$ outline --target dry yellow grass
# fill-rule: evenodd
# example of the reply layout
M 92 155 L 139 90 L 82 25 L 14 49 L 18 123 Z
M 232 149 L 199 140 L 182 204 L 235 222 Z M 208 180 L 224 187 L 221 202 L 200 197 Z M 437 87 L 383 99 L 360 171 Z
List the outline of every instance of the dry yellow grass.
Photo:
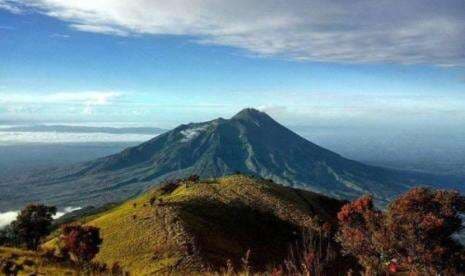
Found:
M 242 239 L 250 229 L 241 229 L 244 225 L 234 225 L 235 219 L 225 207 L 239 205 L 264 214 L 272 214 L 278 220 L 293 225 L 312 228 L 316 227 L 315 216 L 324 221 L 332 220 L 336 211 L 340 206 L 340 202 L 317 194 L 285 187 L 267 181 L 240 175 L 236 175 L 197 183 L 184 181 L 175 190 L 165 193 L 160 189 L 155 189 L 138 198 L 131 200 L 91 221 L 87 224 L 99 227 L 103 238 L 102 248 L 95 260 L 110 265 L 118 261 L 122 267 L 138 275 L 179 271 L 190 272 L 207 270 L 206 263 L 226 266 L 225 258 L 236 258 L 244 255 L 247 250 L 246 246 L 228 236 L 230 234 Z M 150 198 L 154 198 L 162 203 L 151 206 Z M 201 242 L 200 250 L 206 252 L 190 252 Z M 227 229 L 235 226 L 238 229 Z
M 18 275 L 77 275 L 77 273 L 74 269 L 60 265 L 48 262 L 45 259 L 41 257 L 39 253 L 15 248 L 0 247 L 0 260 L 8 260 L 22 267 L 22 271 L 19 271 Z
M 281 186 L 266 180 L 240 175 L 236 175 L 215 179 L 201 181 L 197 183 L 185 181 L 167 188 L 155 188 L 139 197 L 128 201 L 103 213 L 82 219 L 81 221 L 100 228 L 103 241 L 101 249 L 94 261 L 107 264 L 109 268 L 116 262 L 132 275 L 149 275 L 153 274 L 186 273 L 193 274 L 218 270 L 226 267 L 227 260 L 231 260 L 233 265 L 237 267 L 241 265 L 241 259 L 251 248 L 251 262 L 264 269 L 281 261 L 288 248 L 289 242 L 296 239 L 298 230 L 304 228 L 317 229 L 322 221 L 333 221 L 341 202 L 313 193 Z M 52 267 L 42 267 L 54 273 L 69 273 Z M 57 243 L 55 238 L 43 246 L 52 247 Z M 21 257 L 27 252 L 20 252 Z

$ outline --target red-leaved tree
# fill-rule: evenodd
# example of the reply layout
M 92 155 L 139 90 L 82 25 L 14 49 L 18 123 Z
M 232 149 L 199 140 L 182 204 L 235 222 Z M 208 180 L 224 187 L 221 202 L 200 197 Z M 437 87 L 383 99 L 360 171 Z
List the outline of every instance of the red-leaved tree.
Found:
M 423 274 L 450 273 L 455 274 L 465 272 L 465 251 L 462 245 L 451 237 L 462 229 L 460 214 L 465 212 L 465 198 L 455 191 L 433 190 L 425 188 L 414 188 L 392 202 L 384 213 L 374 207 L 371 197 L 363 197 L 344 206 L 338 214 L 339 226 L 337 237 L 345 252 L 357 257 L 361 265 L 365 267 L 368 274 L 388 269 L 392 271 L 398 266 L 412 272 Z
M 99 228 L 91 226 L 71 225 L 67 225 L 62 228 L 62 233 L 60 237 L 60 245 L 62 250 L 70 256 L 70 259 L 77 263 L 79 265 L 83 265 L 90 262 L 95 256 L 99 252 L 102 241 L 100 237 L 100 232 Z
M 389 229 L 390 234 L 394 240 L 395 250 L 398 259 L 411 271 L 424 272 L 433 274 L 440 273 L 447 270 L 456 272 L 463 271 L 465 267 L 464 252 L 463 247 L 451 236 L 462 229 L 462 222 L 460 217 L 460 213 L 465 211 L 465 198 L 455 191 L 435 190 L 424 188 L 414 188 L 398 198 L 390 204 L 386 213 L 386 223 Z
M 375 208 L 371 197 L 365 196 L 343 206 L 341 210 L 338 214 L 338 218 L 340 225 L 336 238 L 341 244 L 345 252 L 351 254 L 356 257 L 361 265 L 365 268 L 368 275 L 373 271 L 378 271 L 382 265 L 384 259 L 389 258 L 391 245 L 389 237 L 386 237 L 386 229 L 384 223 L 384 214 Z

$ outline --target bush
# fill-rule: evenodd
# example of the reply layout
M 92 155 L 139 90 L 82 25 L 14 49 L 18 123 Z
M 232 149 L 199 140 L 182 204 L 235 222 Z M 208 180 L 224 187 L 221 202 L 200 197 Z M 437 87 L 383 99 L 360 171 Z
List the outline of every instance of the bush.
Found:
M 384 223 L 384 214 L 380 211 L 375 209 L 372 198 L 367 195 L 343 206 L 341 210 L 338 214 L 338 218 L 340 225 L 339 231 L 337 235 L 337 239 L 341 244 L 346 253 L 349 253 L 356 257 L 361 265 L 369 272 L 380 270 L 386 258 L 389 258 L 389 249 L 391 246 L 389 238 L 386 234 L 386 229 Z
M 160 190 L 164 196 L 165 195 L 168 194 L 172 192 L 178 188 L 180 184 L 178 179 L 174 181 L 172 181 L 166 182 L 160 185 Z
M 112 266 L 111 265 L 110 274 L 114 276 L 124 275 L 126 274 L 120 265 L 119 262 L 114 262 Z
M 102 241 L 100 237 L 100 232 L 99 228 L 91 226 L 71 225 L 67 225 L 62 228 L 62 233 L 60 237 L 60 242 L 59 242 L 61 250 L 69 255 L 70 259 L 79 265 L 82 266 L 89 263 L 95 256 L 99 252 Z
M 389 205 L 386 215 L 386 222 L 390 235 L 393 240 L 393 248 L 396 253 L 395 257 L 402 261 L 405 266 L 411 271 L 419 271 L 433 274 L 437 274 L 446 270 L 453 270 L 457 272 L 465 272 L 465 264 L 464 260 L 465 254 L 464 248 L 456 241 L 451 236 L 462 229 L 462 222 L 459 216 L 460 212 L 465 212 L 465 198 L 455 191 L 447 191 L 441 190 L 435 191 L 424 188 L 415 188 L 406 193 L 398 198 Z
M 363 197 L 344 206 L 338 214 L 338 218 L 340 226 L 337 237 L 345 251 L 357 257 L 361 265 L 365 267 L 367 273 L 385 270 L 396 271 L 398 266 L 413 272 L 428 274 L 435 274 L 447 271 L 454 274 L 465 271 L 465 251 L 462 245 L 453 239 L 452 235 L 462 229 L 461 221 L 459 214 L 465 211 L 465 198 L 455 191 L 436 191 L 424 188 L 414 188 L 398 198 L 390 204 L 385 213 L 375 208 L 371 197 Z
M 6 259 L 0 259 L 0 271 L 2 274 L 3 275 L 16 275 L 23 270 L 23 266 L 19 264 L 17 264 L 14 260 Z
M 200 178 L 199 176 L 194 174 L 195 175 L 191 175 L 187 178 L 187 182 L 188 181 L 196 183 L 199 182 Z

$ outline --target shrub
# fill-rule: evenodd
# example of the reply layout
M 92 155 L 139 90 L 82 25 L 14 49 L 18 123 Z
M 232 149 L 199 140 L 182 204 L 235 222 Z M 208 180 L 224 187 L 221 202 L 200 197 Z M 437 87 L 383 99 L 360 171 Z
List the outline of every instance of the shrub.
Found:
M 289 249 L 289 256 L 283 263 L 275 268 L 271 271 L 272 275 L 344 275 L 347 271 L 359 272 L 360 268 L 356 261 L 352 256 L 342 256 L 340 245 L 334 241 L 334 234 L 329 223 L 324 223 L 318 231 L 308 229 L 303 231 L 301 240 L 299 241 Z
M 173 180 L 175 181 L 171 181 L 163 183 L 160 187 L 160 191 L 161 191 L 163 195 L 169 194 L 170 193 L 177 189 L 179 186 L 180 185 L 179 180 Z
M 194 174 L 194 175 L 189 176 L 187 179 L 187 181 L 193 182 L 195 183 L 199 182 L 200 178 L 199 176 Z
M 425 188 L 414 188 L 398 198 L 389 205 L 386 215 L 388 230 L 394 241 L 394 249 L 397 254 L 396 257 L 411 271 L 417 271 L 435 274 L 448 270 L 454 270 L 458 272 L 463 272 L 465 264 L 463 257 L 465 256 L 463 247 L 456 241 L 451 236 L 462 229 L 462 222 L 459 216 L 459 212 L 465 212 L 465 198 L 455 191 L 433 190 Z
M 425 188 L 414 188 L 392 202 L 385 213 L 374 208 L 371 197 L 363 197 L 344 206 L 338 214 L 338 218 L 340 226 L 337 237 L 345 251 L 357 257 L 368 273 L 384 270 L 397 270 L 397 265 L 413 272 L 428 274 L 434 274 L 446 272 L 456 274 L 465 271 L 465 251 L 462 245 L 453 239 L 452 235 L 462 229 L 461 221 L 459 214 L 465 211 L 465 198 L 455 191 L 432 190 Z
M 390 257 L 389 253 L 391 246 L 389 236 L 386 236 L 386 230 L 384 222 L 384 214 L 380 211 L 375 209 L 372 198 L 367 195 L 343 206 L 341 210 L 338 214 L 338 218 L 340 226 L 337 238 L 346 253 L 349 253 L 356 257 L 361 265 L 370 273 L 381 269 L 383 262 Z
M 119 262 L 114 262 L 113 265 L 112 265 L 110 270 L 110 274 L 114 276 L 125 275 L 125 273 L 121 266 L 120 266 Z
M 69 254 L 71 260 L 81 266 L 90 262 L 95 256 L 99 252 L 102 241 L 100 237 L 100 232 L 99 228 L 91 226 L 71 225 L 67 225 L 62 228 L 62 233 L 60 237 L 60 246 L 63 251 Z
M 23 266 L 19 264 L 17 264 L 14 260 L 6 259 L 0 259 L 0 271 L 2 274 L 3 275 L 16 275 L 23 270 Z

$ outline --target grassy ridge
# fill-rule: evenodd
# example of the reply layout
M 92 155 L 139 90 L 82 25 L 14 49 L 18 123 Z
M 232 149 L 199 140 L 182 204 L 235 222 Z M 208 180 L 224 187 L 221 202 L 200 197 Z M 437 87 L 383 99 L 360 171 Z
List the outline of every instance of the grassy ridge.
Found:
M 131 200 L 102 214 L 87 223 L 100 228 L 104 241 L 100 252 L 95 260 L 110 265 L 117 261 L 126 269 L 137 274 L 142 274 L 178 271 L 203 271 L 211 269 L 215 270 L 226 265 L 227 259 L 238 265 L 248 249 L 252 250 L 251 261 L 258 267 L 265 267 L 273 264 L 283 258 L 289 243 L 296 239 L 301 227 L 316 229 L 321 221 L 333 222 L 336 211 L 341 207 L 342 202 L 313 193 L 280 186 L 269 181 L 238 175 L 197 183 L 185 181 L 169 188 L 154 189 L 138 198 Z

